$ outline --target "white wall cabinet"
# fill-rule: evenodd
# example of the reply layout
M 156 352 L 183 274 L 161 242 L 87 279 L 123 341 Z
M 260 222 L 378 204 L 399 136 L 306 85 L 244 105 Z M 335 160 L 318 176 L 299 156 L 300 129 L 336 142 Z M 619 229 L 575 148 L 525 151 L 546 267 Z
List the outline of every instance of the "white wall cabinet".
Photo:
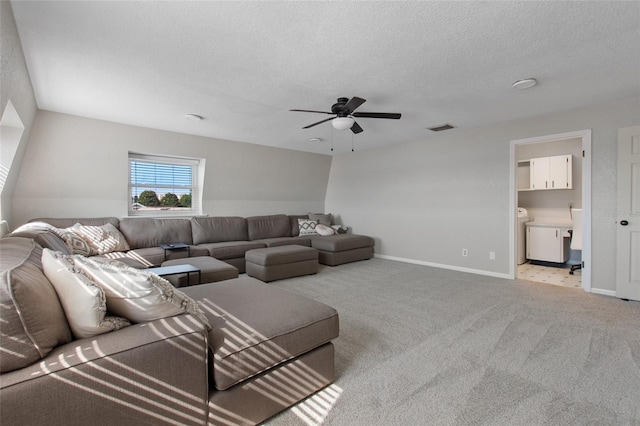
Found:
M 559 263 L 563 263 L 568 260 L 569 248 L 569 226 L 559 226 L 544 224 L 527 223 L 526 247 L 527 255 L 527 259 L 536 260 Z
M 562 155 L 558 156 L 534 158 L 530 160 L 530 190 L 536 190 L 559 189 L 572 189 L 572 155 Z

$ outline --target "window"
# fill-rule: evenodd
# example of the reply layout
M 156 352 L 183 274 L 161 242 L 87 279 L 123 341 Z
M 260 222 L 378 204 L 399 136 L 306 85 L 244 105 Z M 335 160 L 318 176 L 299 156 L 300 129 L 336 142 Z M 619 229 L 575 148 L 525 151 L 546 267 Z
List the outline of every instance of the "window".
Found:
M 204 160 L 176 157 L 155 156 L 129 152 L 129 215 L 188 215 L 201 213 L 201 194 L 198 177 L 200 170 L 204 165 Z

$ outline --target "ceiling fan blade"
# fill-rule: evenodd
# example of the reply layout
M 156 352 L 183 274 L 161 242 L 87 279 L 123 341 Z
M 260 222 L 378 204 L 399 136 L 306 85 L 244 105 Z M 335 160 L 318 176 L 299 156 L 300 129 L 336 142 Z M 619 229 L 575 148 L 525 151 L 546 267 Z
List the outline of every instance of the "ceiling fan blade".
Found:
M 316 113 L 329 114 L 333 115 L 335 113 L 331 112 L 321 111 L 309 110 L 295 109 L 291 109 L 288 111 L 301 112 L 307 112 Z
M 388 113 L 366 112 L 354 112 L 352 115 L 355 117 L 369 118 L 373 118 L 396 119 L 400 119 L 402 114 L 398 113 Z
M 307 129 L 323 123 L 334 119 L 336 117 L 331 117 L 326 119 L 315 123 L 311 124 L 307 126 L 303 127 L 303 129 Z
M 353 126 L 351 127 L 351 131 L 355 134 L 357 134 L 363 132 L 363 129 L 359 126 L 357 122 L 354 122 Z
M 352 97 L 342 109 L 342 111 L 347 112 L 345 113 L 350 114 L 361 105 L 365 102 L 366 102 L 366 100 L 358 97 Z

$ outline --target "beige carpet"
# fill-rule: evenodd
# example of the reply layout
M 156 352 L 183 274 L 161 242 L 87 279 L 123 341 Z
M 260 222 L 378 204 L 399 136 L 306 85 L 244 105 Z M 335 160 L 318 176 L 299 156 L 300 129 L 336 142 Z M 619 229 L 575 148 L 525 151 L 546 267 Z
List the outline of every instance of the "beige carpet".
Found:
M 334 267 L 322 267 L 318 275 L 278 281 L 270 284 L 306 295 L 335 307 L 340 314 L 341 332 L 335 343 L 337 377 L 333 386 L 267 421 L 271 425 L 640 425 L 640 303 L 586 293 L 581 290 L 519 280 L 512 281 L 378 259 Z

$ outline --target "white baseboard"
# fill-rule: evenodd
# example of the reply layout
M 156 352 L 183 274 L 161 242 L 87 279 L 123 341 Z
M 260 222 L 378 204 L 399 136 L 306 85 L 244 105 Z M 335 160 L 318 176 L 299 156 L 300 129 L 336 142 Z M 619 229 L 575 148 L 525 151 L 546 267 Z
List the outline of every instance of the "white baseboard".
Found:
M 511 279 L 510 274 L 505 274 L 487 271 L 468 268 L 459 267 L 450 265 L 428 262 L 417 260 L 384 255 L 378 254 L 374 254 L 374 257 L 389 260 L 421 265 L 457 271 L 462 272 L 475 274 L 494 277 L 499 278 Z
M 617 297 L 616 291 L 610 290 L 601 289 L 595 288 L 592 287 L 590 292 L 596 294 L 604 295 L 606 296 Z

